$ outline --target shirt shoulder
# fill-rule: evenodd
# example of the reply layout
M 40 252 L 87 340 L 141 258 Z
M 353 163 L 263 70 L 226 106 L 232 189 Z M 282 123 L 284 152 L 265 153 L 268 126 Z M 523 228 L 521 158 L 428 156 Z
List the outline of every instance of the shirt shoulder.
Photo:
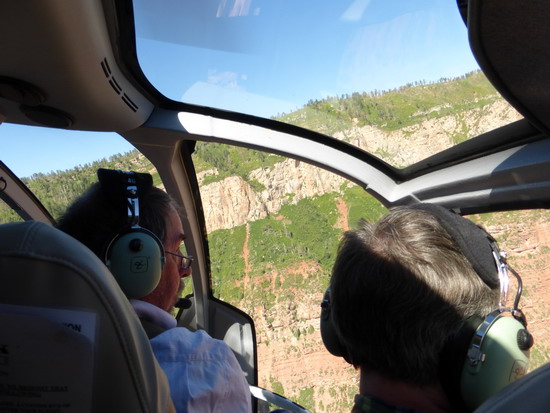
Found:
M 172 399 L 178 412 L 184 412 L 191 411 L 201 413 L 216 411 L 225 411 L 237 413 L 249 413 L 251 409 L 251 397 L 248 384 L 234 353 L 226 343 L 213 338 L 203 331 L 193 332 L 180 326 L 162 333 L 150 340 L 153 351 L 170 384 Z
M 150 340 L 155 355 L 159 358 L 164 356 L 177 359 L 182 358 L 196 360 L 212 360 L 216 359 L 221 360 L 234 359 L 235 357 L 229 346 L 225 342 L 213 338 L 204 331 L 201 330 L 194 332 L 182 327 L 177 327 L 165 331 Z

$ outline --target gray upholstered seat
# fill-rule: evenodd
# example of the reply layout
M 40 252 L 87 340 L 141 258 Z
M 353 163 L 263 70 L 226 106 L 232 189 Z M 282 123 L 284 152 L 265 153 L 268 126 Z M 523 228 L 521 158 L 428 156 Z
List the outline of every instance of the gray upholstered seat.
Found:
M 494 396 L 481 405 L 475 412 L 478 413 L 499 413 L 518 412 L 541 413 L 546 413 L 550 411 L 550 394 L 549 390 L 550 376 L 550 364 L 547 364 L 531 372 L 515 382 L 507 386 Z
M 133 310 L 106 267 L 91 251 L 69 236 L 45 224 L 36 222 L 0 225 L 0 411 L 125 412 L 172 412 L 173 408 L 166 378 L 153 356 L 149 342 Z

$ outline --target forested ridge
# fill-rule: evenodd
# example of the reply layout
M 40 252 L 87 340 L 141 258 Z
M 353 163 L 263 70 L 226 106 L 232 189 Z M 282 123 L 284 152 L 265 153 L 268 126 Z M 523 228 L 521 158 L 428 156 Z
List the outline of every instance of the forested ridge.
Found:
M 423 81 L 408 84 L 389 91 L 375 91 L 334 96 L 319 100 L 310 100 L 305 107 L 289 114 L 283 114 L 278 119 L 290 123 L 316 130 L 327 134 L 331 134 L 348 129 L 355 125 L 360 126 L 371 125 L 387 131 L 395 130 L 427 120 L 448 115 L 456 115 L 470 109 L 483 106 L 501 98 L 493 87 L 481 72 L 477 71 L 452 79 L 442 79 L 435 83 L 427 83 Z

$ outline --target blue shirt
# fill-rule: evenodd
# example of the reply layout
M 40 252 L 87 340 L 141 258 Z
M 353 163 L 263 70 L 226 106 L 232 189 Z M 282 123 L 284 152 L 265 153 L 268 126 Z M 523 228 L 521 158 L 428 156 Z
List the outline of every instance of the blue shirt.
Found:
M 175 319 L 159 308 L 150 304 L 135 300 L 131 300 L 133 306 L 140 317 L 145 317 L 150 313 L 149 321 L 155 320 L 168 329 L 150 340 L 153 351 L 161 367 L 167 376 L 170 386 L 172 399 L 178 413 L 190 412 L 195 413 L 226 412 L 237 413 L 251 413 L 251 395 L 248 384 L 234 354 L 228 345 L 222 341 L 214 339 L 203 331 L 192 332 L 186 328 L 175 327 Z

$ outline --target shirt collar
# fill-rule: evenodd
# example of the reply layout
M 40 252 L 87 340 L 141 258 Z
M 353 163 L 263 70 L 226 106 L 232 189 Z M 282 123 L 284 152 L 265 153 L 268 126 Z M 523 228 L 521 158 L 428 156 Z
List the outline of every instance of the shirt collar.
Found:
M 154 305 L 150 303 L 143 301 L 134 299 L 130 299 L 130 302 L 139 318 L 142 318 L 163 328 L 167 329 L 171 329 L 177 326 L 177 322 L 175 318 L 165 311 Z

